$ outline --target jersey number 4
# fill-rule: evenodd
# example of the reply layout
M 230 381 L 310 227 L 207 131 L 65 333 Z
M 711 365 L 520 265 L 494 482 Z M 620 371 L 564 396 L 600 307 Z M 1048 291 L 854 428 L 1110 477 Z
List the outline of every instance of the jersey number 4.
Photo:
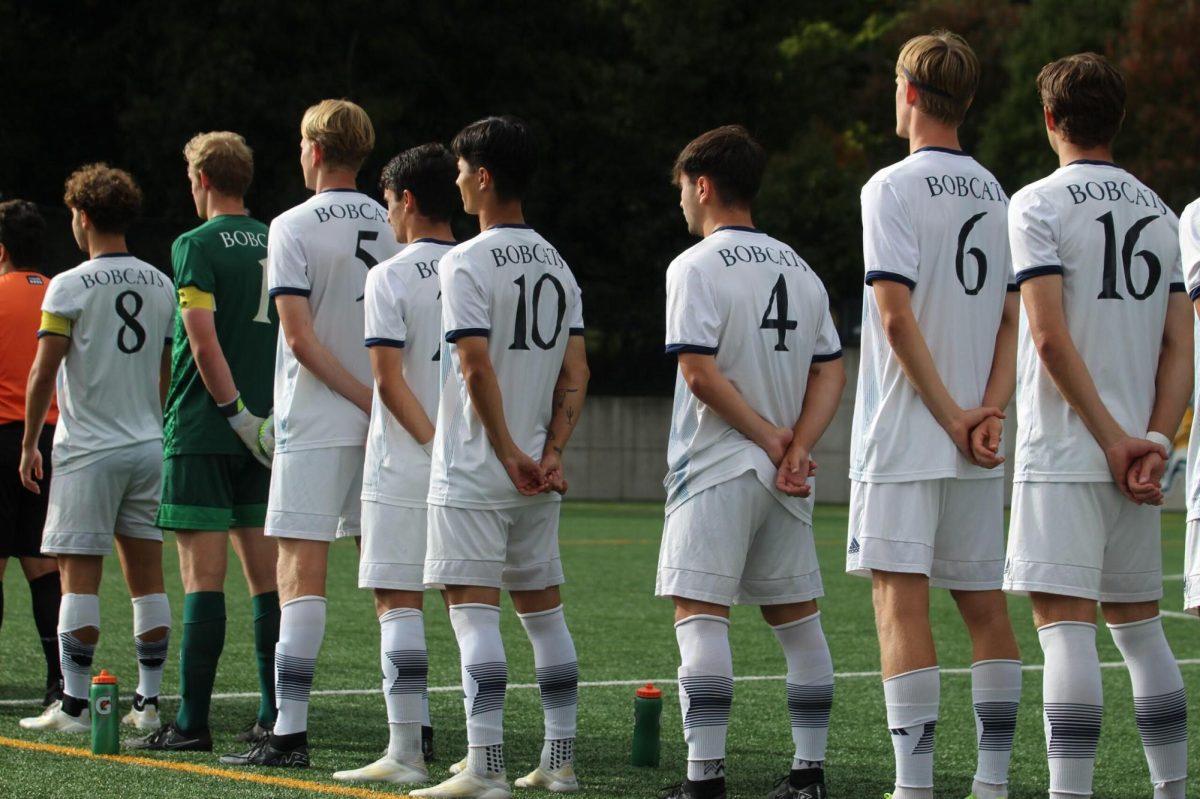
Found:
M 797 329 L 798 322 L 788 316 L 789 304 L 787 288 L 784 276 L 780 274 L 772 290 L 759 328 L 777 331 L 778 340 L 773 350 L 778 351 L 789 351 L 785 342 L 787 331 Z

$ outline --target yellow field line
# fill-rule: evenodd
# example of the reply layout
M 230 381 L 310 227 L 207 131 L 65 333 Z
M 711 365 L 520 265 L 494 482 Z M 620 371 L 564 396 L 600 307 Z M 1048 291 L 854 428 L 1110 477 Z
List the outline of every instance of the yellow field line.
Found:
M 358 799 L 406 799 L 404 794 L 378 792 L 362 788 L 321 783 L 291 778 L 266 775 L 256 771 L 242 771 L 222 769 L 186 762 L 175 762 L 144 757 L 121 755 L 97 755 L 85 749 L 45 743 L 28 741 L 0 736 L 0 746 L 39 752 L 168 770 L 222 779 L 253 783 L 314 793 L 351 797 Z

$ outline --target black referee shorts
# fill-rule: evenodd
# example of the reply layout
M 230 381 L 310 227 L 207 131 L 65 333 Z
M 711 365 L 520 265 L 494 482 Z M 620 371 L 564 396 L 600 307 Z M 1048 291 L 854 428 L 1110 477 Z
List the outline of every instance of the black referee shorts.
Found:
M 42 494 L 35 494 L 24 487 L 19 478 L 21 446 L 24 430 L 24 422 L 14 422 L 0 425 L 0 558 L 40 556 L 42 535 L 47 510 L 51 469 L 50 464 L 54 425 L 45 425 L 38 444 L 43 460 L 43 478 L 40 483 Z

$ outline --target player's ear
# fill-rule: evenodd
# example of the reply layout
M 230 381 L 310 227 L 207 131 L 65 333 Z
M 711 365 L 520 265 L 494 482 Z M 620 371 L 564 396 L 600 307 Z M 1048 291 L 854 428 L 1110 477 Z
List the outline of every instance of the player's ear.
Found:
M 476 171 L 479 187 L 481 190 L 485 190 L 493 185 L 493 179 L 486 167 L 480 165 Z
M 700 175 L 695 180 L 695 184 L 697 191 L 697 197 L 701 203 L 710 202 L 714 199 L 714 188 L 711 179 L 704 175 Z
M 1045 125 L 1048 131 L 1057 131 L 1057 125 L 1054 117 L 1050 109 L 1046 107 L 1043 108 Z
M 416 211 L 417 207 L 415 196 L 410 190 L 404 189 L 401 196 L 402 204 L 405 213 L 412 213 Z
M 918 101 L 919 91 L 912 83 L 906 80 L 905 82 L 906 90 L 905 99 L 906 97 L 906 103 L 911 106 L 916 106 Z
M 323 148 L 321 144 L 315 141 L 311 142 L 311 149 L 313 166 L 317 167 L 323 164 L 324 160 L 323 155 Z
M 206 190 L 211 190 L 212 183 L 210 178 L 204 170 L 201 169 L 196 171 L 199 178 L 200 185 Z

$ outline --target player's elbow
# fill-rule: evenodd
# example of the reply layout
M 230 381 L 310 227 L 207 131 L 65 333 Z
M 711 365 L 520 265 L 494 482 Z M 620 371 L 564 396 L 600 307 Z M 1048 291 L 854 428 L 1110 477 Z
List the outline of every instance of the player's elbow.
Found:
M 700 400 L 704 401 L 711 383 L 705 371 L 701 369 L 686 369 L 682 371 L 683 379 L 689 390 Z
M 883 313 L 881 320 L 881 326 L 888 343 L 894 349 L 905 340 L 906 336 L 912 328 L 913 319 L 909 314 L 897 313 Z
M 590 379 L 590 369 L 585 361 L 566 361 L 563 366 L 560 382 L 577 387 L 583 387 L 587 385 Z
M 1049 364 L 1059 362 L 1070 344 L 1069 340 L 1056 330 L 1033 330 L 1031 336 L 1034 346 L 1042 362 Z

